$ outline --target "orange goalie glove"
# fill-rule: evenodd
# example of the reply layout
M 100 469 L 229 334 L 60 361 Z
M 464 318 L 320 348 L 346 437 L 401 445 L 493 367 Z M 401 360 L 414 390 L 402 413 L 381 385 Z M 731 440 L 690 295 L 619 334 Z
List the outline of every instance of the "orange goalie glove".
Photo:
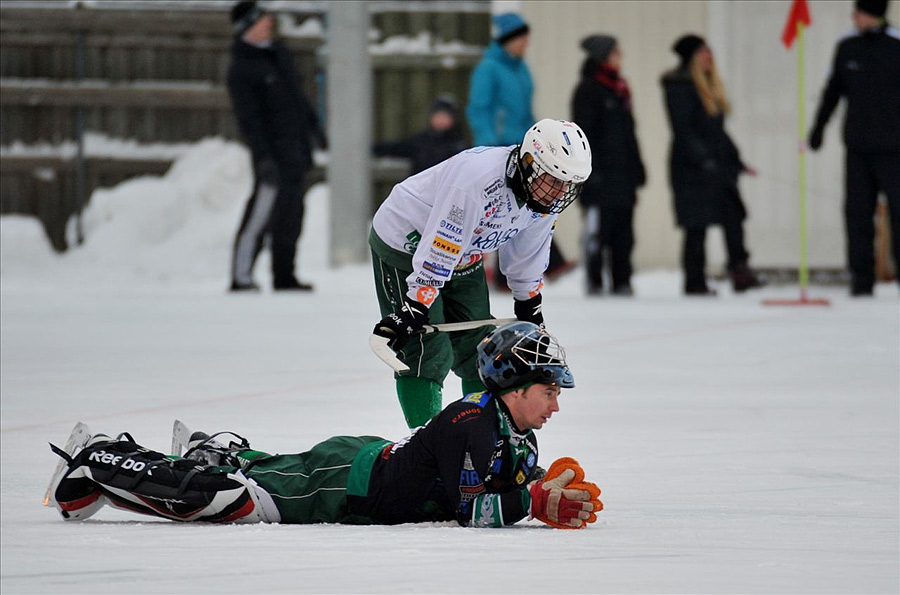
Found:
M 598 486 L 584 480 L 584 470 L 574 458 L 565 457 L 555 460 L 541 480 L 533 482 L 529 487 L 532 501 L 530 511 L 531 516 L 551 526 L 558 528 L 573 529 L 583 528 L 588 524 L 597 521 L 596 513 L 603 509 L 603 505 L 599 498 L 601 492 Z

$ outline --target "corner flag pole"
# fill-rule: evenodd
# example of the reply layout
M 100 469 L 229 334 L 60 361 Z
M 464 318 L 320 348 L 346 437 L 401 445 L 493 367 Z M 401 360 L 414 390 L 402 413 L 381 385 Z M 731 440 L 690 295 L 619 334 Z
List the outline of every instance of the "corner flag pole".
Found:
M 798 52 L 798 123 L 799 171 L 799 215 L 800 219 L 799 232 L 800 248 L 799 281 L 802 301 L 807 301 L 807 292 L 809 280 L 808 265 L 806 206 L 806 166 L 805 161 L 806 153 L 805 132 L 806 128 L 805 107 L 805 77 L 804 46 L 805 48 L 804 32 L 805 26 L 802 20 L 798 20 L 796 24 L 797 30 Z
M 800 259 L 798 271 L 801 296 L 799 300 L 771 299 L 762 300 L 764 305 L 830 305 L 827 299 L 808 299 L 809 272 L 808 267 L 806 194 L 806 149 L 805 134 L 806 128 L 805 105 L 805 85 L 804 74 L 805 70 L 804 39 L 805 28 L 812 23 L 806 0 L 793 0 L 786 24 L 783 30 L 781 39 L 786 48 L 790 49 L 795 39 L 798 43 L 797 74 L 798 100 L 798 140 L 799 194 L 799 231 Z

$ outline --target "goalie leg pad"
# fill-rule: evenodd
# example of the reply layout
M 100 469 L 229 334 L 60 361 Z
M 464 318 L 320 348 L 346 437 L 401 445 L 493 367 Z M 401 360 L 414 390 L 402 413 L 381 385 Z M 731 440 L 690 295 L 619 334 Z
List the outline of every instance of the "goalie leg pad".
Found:
M 92 484 L 98 488 L 103 499 L 114 506 L 140 513 L 181 521 L 238 522 L 277 522 L 277 509 L 269 510 L 261 504 L 266 498 L 259 495 L 260 488 L 233 468 L 202 466 L 191 460 L 170 458 L 163 454 L 147 449 L 127 440 L 118 440 L 93 444 L 81 451 L 71 462 L 68 478 L 86 478 L 90 483 L 71 484 L 66 488 L 73 494 L 78 494 L 77 488 L 86 493 Z M 63 483 L 57 490 L 57 501 L 62 496 L 67 498 L 64 502 L 73 502 L 71 495 L 59 493 Z

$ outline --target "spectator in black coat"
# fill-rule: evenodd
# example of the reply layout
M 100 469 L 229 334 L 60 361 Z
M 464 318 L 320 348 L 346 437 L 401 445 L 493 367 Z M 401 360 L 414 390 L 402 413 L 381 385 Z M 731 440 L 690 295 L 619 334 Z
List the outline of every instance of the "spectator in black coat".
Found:
M 436 98 L 428 113 L 428 128 L 408 138 L 399 141 L 378 143 L 374 148 L 374 155 L 379 156 L 390 156 L 408 158 L 411 162 L 411 175 L 414 175 L 439 163 L 468 148 L 462 129 L 458 122 L 458 109 L 455 99 L 447 94 Z
M 620 74 L 622 54 L 615 38 L 607 35 L 591 35 L 580 43 L 589 54 L 582 66 L 581 80 L 572 97 L 572 117 L 585 133 L 592 149 L 592 172 L 585 185 L 581 198 L 585 219 L 585 257 L 588 295 L 598 295 L 602 292 L 603 248 L 609 248 L 612 294 L 630 296 L 633 292 L 630 281 L 632 271 L 631 254 L 634 245 L 633 218 L 637 188 L 644 185 L 646 177 L 635 132 L 630 90 L 626 80 Z
M 825 127 L 842 97 L 848 100 L 843 134 L 846 151 L 845 201 L 844 205 L 848 260 L 852 277 L 851 296 L 872 296 L 875 278 L 874 240 L 875 236 L 874 217 L 879 189 L 886 194 L 889 207 L 893 254 L 896 266 L 900 268 L 900 32 L 885 21 L 888 0 L 857 0 L 853 16 L 857 34 L 844 37 L 837 45 L 830 77 L 822 93 L 819 107 L 809 139 L 809 147 L 817 151 L 821 146 Z
M 239 2 L 232 9 L 231 16 L 236 38 L 231 49 L 232 61 L 227 76 L 228 88 L 241 133 L 251 151 L 255 181 L 253 192 L 247 204 L 235 241 L 233 256 L 231 291 L 259 291 L 252 277 L 253 266 L 267 235 L 270 241 L 274 290 L 310 291 L 312 286 L 298 281 L 294 275 L 297 242 L 301 233 L 304 210 L 303 197 L 305 173 L 312 164 L 311 137 L 315 137 L 324 146 L 324 138 L 314 110 L 303 93 L 300 79 L 286 48 L 274 38 L 274 20 L 254 2 Z
M 725 131 L 724 120 L 730 107 L 710 50 L 703 39 L 695 35 L 685 35 L 672 46 L 681 59 L 680 66 L 662 76 L 667 111 L 673 135 L 670 156 L 670 179 L 673 190 L 677 224 L 684 229 L 683 265 L 685 276 L 684 292 L 689 295 L 714 295 L 715 291 L 708 287 L 705 275 L 705 247 L 706 227 L 719 223 L 723 228 L 728 256 L 728 269 L 735 292 L 761 286 L 762 282 L 748 266 L 749 254 L 744 245 L 743 221 L 747 214 L 738 189 L 738 176 L 743 172 L 755 175 L 754 171 L 743 164 L 737 148 Z

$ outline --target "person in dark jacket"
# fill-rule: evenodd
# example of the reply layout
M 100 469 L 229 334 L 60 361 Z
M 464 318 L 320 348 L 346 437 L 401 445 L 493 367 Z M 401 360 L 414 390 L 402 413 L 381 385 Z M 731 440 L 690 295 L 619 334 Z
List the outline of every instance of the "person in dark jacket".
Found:
M 714 295 L 715 291 L 708 286 L 705 275 L 705 240 L 707 227 L 714 224 L 722 224 L 728 255 L 728 269 L 734 290 L 741 291 L 760 286 L 762 282 L 748 266 L 749 254 L 744 244 L 743 221 L 747 214 L 738 189 L 738 176 L 744 172 L 755 175 L 741 160 L 738 150 L 725 130 L 723 121 L 731 108 L 717 72 L 711 51 L 702 38 L 695 35 L 685 35 L 677 40 L 672 49 L 680 58 L 679 66 L 662 77 L 666 105 L 673 136 L 670 153 L 670 180 L 673 190 L 677 224 L 684 229 L 683 265 L 685 277 L 684 292 L 689 295 Z
M 646 177 L 635 132 L 630 88 L 620 73 L 622 54 L 615 38 L 607 35 L 592 35 L 581 41 L 581 47 L 589 53 L 582 67 L 581 80 L 572 97 L 573 121 L 582 127 L 592 148 L 592 173 L 585 184 L 581 198 L 585 219 L 585 258 L 588 295 L 598 295 L 602 292 L 603 250 L 609 248 L 613 295 L 631 296 L 633 292 L 630 281 L 632 271 L 631 254 L 634 245 L 633 218 L 637 188 L 644 185 Z
M 875 281 L 873 247 L 875 234 L 874 217 L 879 189 L 887 195 L 892 233 L 892 246 L 895 265 L 900 267 L 900 32 L 885 21 L 888 0 L 857 0 L 852 18 L 858 33 L 843 38 L 837 45 L 830 77 L 823 91 L 814 125 L 810 132 L 808 142 L 811 149 L 818 150 L 822 144 L 825 127 L 842 96 L 848 100 L 843 135 L 846 151 L 845 200 L 844 207 L 848 261 L 852 279 L 850 290 L 852 296 L 872 296 Z
M 445 95 L 436 98 L 428 113 L 428 128 L 408 138 L 399 141 L 378 143 L 374 148 L 374 155 L 379 156 L 391 156 L 411 159 L 411 168 L 410 175 L 414 175 L 439 163 L 466 149 L 468 145 L 458 121 L 458 110 L 455 98 Z
M 272 256 L 273 285 L 275 290 L 310 291 L 313 285 L 299 282 L 294 274 L 297 243 L 301 232 L 304 212 L 303 195 L 305 173 L 312 164 L 311 137 L 315 136 L 324 146 L 324 138 L 314 110 L 304 95 L 300 79 L 288 51 L 274 36 L 274 20 L 254 2 L 239 2 L 232 8 L 231 15 L 235 36 L 231 51 L 232 59 L 227 76 L 228 88 L 240 130 L 251 151 L 254 175 L 254 188 L 242 218 L 233 249 L 231 291 L 259 291 L 252 275 L 253 266 L 267 236 Z
M 64 459 L 50 484 L 49 499 L 66 520 L 85 520 L 108 503 L 120 508 L 177 521 L 230 522 L 388 524 L 416 522 L 457 521 L 461 526 L 494 527 L 508 526 L 530 515 L 556 528 L 582 528 L 595 521 L 602 506 L 599 487 L 584 480 L 584 471 L 575 459 L 559 458 L 545 471 L 538 466 L 538 446 L 534 431 L 542 428 L 559 409 L 560 389 L 575 386 L 563 352 L 553 336 L 533 323 L 517 322 L 497 329 L 479 344 L 479 370 L 489 391 L 473 393 L 453 403 L 406 438 L 395 443 L 376 436 L 336 436 L 321 442 L 305 453 L 273 455 L 252 449 L 242 436 L 229 444 L 220 441 L 202 432 L 175 434 L 174 458 L 142 447 L 126 432 L 115 439 L 102 434 L 84 435 L 83 449 L 73 442 L 69 452 L 53 448 Z

